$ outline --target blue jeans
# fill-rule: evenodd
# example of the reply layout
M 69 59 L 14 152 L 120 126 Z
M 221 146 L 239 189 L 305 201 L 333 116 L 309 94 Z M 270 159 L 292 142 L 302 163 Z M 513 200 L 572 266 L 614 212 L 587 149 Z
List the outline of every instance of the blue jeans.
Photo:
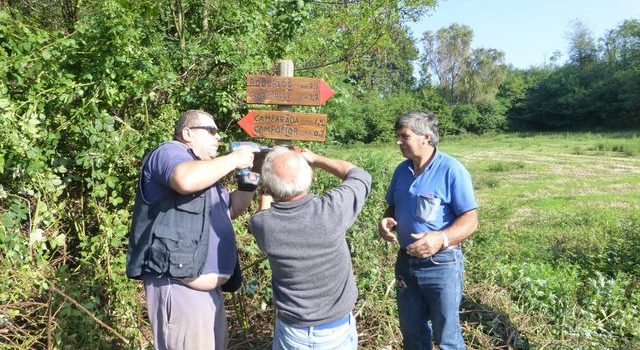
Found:
M 401 250 L 398 254 L 396 265 L 396 286 L 397 294 L 396 299 L 399 313 L 400 327 L 403 337 L 403 350 L 415 350 L 432 349 L 432 335 L 435 343 L 439 345 L 441 350 L 457 349 L 465 349 L 459 318 L 459 309 L 462 297 L 463 283 L 463 258 L 462 251 L 456 248 L 441 252 L 429 258 L 423 259 L 412 257 Z
M 290 326 L 278 319 L 277 318 L 272 347 L 273 350 L 357 350 L 358 337 L 356 327 L 355 319 L 353 315 L 349 315 L 349 321 L 341 325 L 334 328 L 320 329 L 315 329 L 314 327 L 298 328 Z

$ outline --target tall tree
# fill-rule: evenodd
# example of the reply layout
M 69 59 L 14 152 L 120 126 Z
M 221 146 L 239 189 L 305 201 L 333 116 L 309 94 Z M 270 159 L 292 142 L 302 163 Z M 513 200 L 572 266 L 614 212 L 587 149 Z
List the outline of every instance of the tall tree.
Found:
M 293 58 L 296 63 L 296 70 L 302 74 L 312 71 L 317 75 L 342 76 L 363 91 L 372 89 L 384 94 L 403 88 L 411 88 L 413 83 L 411 62 L 417 58 L 417 51 L 408 31 L 408 23 L 417 19 L 436 4 L 436 0 L 413 0 L 409 1 L 389 0 L 371 0 L 367 1 L 297 1 L 304 4 L 306 18 L 301 24 L 300 33 L 281 55 Z
M 439 29 L 436 32 L 428 31 L 424 33 L 421 40 L 424 48 L 424 52 L 422 60 L 426 62 L 437 78 L 439 85 L 444 97 L 451 104 L 457 103 L 455 91 L 465 68 L 470 54 L 470 46 L 473 36 L 473 30 L 468 26 L 455 23 L 448 27 Z
M 418 58 L 418 51 L 408 33 L 400 25 L 391 34 L 394 38 L 392 46 L 384 47 L 376 47 L 362 57 L 359 64 L 350 68 L 352 72 L 349 76 L 349 81 L 357 85 L 364 91 L 374 90 L 382 96 L 410 89 L 415 85 L 415 79 L 413 75 L 413 67 L 412 62 Z
M 543 76 L 528 88 L 524 97 L 509 114 L 514 124 L 536 129 L 552 130 L 563 129 L 568 130 L 636 128 L 640 123 L 640 61 L 640 25 L 637 20 L 630 20 L 625 22 L 616 29 L 608 32 L 600 41 L 599 52 L 589 29 L 582 22 L 574 23 L 574 30 L 570 38 L 570 60 L 562 67 L 549 67 Z
M 504 53 L 495 49 L 488 49 L 480 48 L 473 50 L 466 65 L 466 69 L 463 71 L 461 80 L 459 87 L 456 91 L 457 100 L 462 103 L 481 105 L 489 105 L 495 102 L 496 95 L 500 85 L 504 79 L 507 71 L 507 67 L 504 61 Z
M 600 41 L 604 57 L 610 65 L 614 65 L 623 68 L 628 68 L 634 65 L 640 64 L 640 22 L 636 19 L 624 21 L 618 28 L 608 31 Z
M 597 47 L 591 30 L 584 22 L 577 20 L 572 22 L 570 31 L 567 35 L 569 40 L 569 59 L 571 63 L 582 66 L 590 63 L 594 63 L 597 59 Z

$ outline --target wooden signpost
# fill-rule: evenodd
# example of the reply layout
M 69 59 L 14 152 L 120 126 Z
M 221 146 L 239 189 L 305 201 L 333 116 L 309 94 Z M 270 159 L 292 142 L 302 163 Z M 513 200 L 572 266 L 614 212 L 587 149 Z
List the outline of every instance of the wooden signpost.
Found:
M 238 123 L 245 132 L 251 137 L 290 140 L 321 141 L 326 141 L 326 132 L 327 114 L 303 113 L 296 113 L 284 111 L 262 110 L 250 110 Z
M 280 105 L 279 110 L 250 110 L 238 123 L 247 134 L 252 137 L 287 140 L 326 141 L 327 114 L 293 113 L 290 107 L 283 107 L 292 105 L 315 106 L 321 106 L 335 93 L 322 79 L 316 78 L 293 77 L 292 66 L 288 76 L 277 76 L 251 75 L 247 76 L 247 103 Z
M 321 106 L 335 93 L 322 79 L 316 78 L 292 77 L 269 76 L 257 75 L 249 75 L 247 78 L 247 103 L 288 105 Z

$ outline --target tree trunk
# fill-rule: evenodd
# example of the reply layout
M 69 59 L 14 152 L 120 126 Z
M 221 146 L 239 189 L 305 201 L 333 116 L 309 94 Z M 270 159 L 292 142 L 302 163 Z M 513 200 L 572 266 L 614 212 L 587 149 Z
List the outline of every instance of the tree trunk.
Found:
M 60 0 L 60 3 L 62 12 L 62 16 L 64 23 L 65 28 L 67 33 L 73 33 L 75 30 L 75 24 L 78 19 L 78 0 Z
M 203 0 L 203 8 L 202 15 L 203 19 L 202 26 L 203 32 L 208 32 L 209 24 L 208 18 L 209 14 L 209 8 L 210 0 Z
M 181 0 L 172 0 L 170 3 L 170 7 L 172 14 L 176 31 L 176 35 L 178 36 L 180 48 L 183 53 L 186 49 L 186 40 L 184 34 L 184 11 Z

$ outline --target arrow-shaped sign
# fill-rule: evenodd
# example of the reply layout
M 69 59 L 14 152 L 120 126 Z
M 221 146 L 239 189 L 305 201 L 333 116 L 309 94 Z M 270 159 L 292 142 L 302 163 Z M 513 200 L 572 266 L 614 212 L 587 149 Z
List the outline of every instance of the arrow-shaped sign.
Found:
M 249 75 L 247 78 L 247 103 L 266 104 L 291 105 L 320 106 L 324 104 L 334 93 L 330 86 L 325 83 L 322 79 L 316 78 L 292 77 Z
M 284 111 L 258 110 L 250 110 L 238 123 L 243 130 L 252 137 L 291 140 L 326 141 L 326 134 L 327 114 L 301 113 L 296 113 Z

